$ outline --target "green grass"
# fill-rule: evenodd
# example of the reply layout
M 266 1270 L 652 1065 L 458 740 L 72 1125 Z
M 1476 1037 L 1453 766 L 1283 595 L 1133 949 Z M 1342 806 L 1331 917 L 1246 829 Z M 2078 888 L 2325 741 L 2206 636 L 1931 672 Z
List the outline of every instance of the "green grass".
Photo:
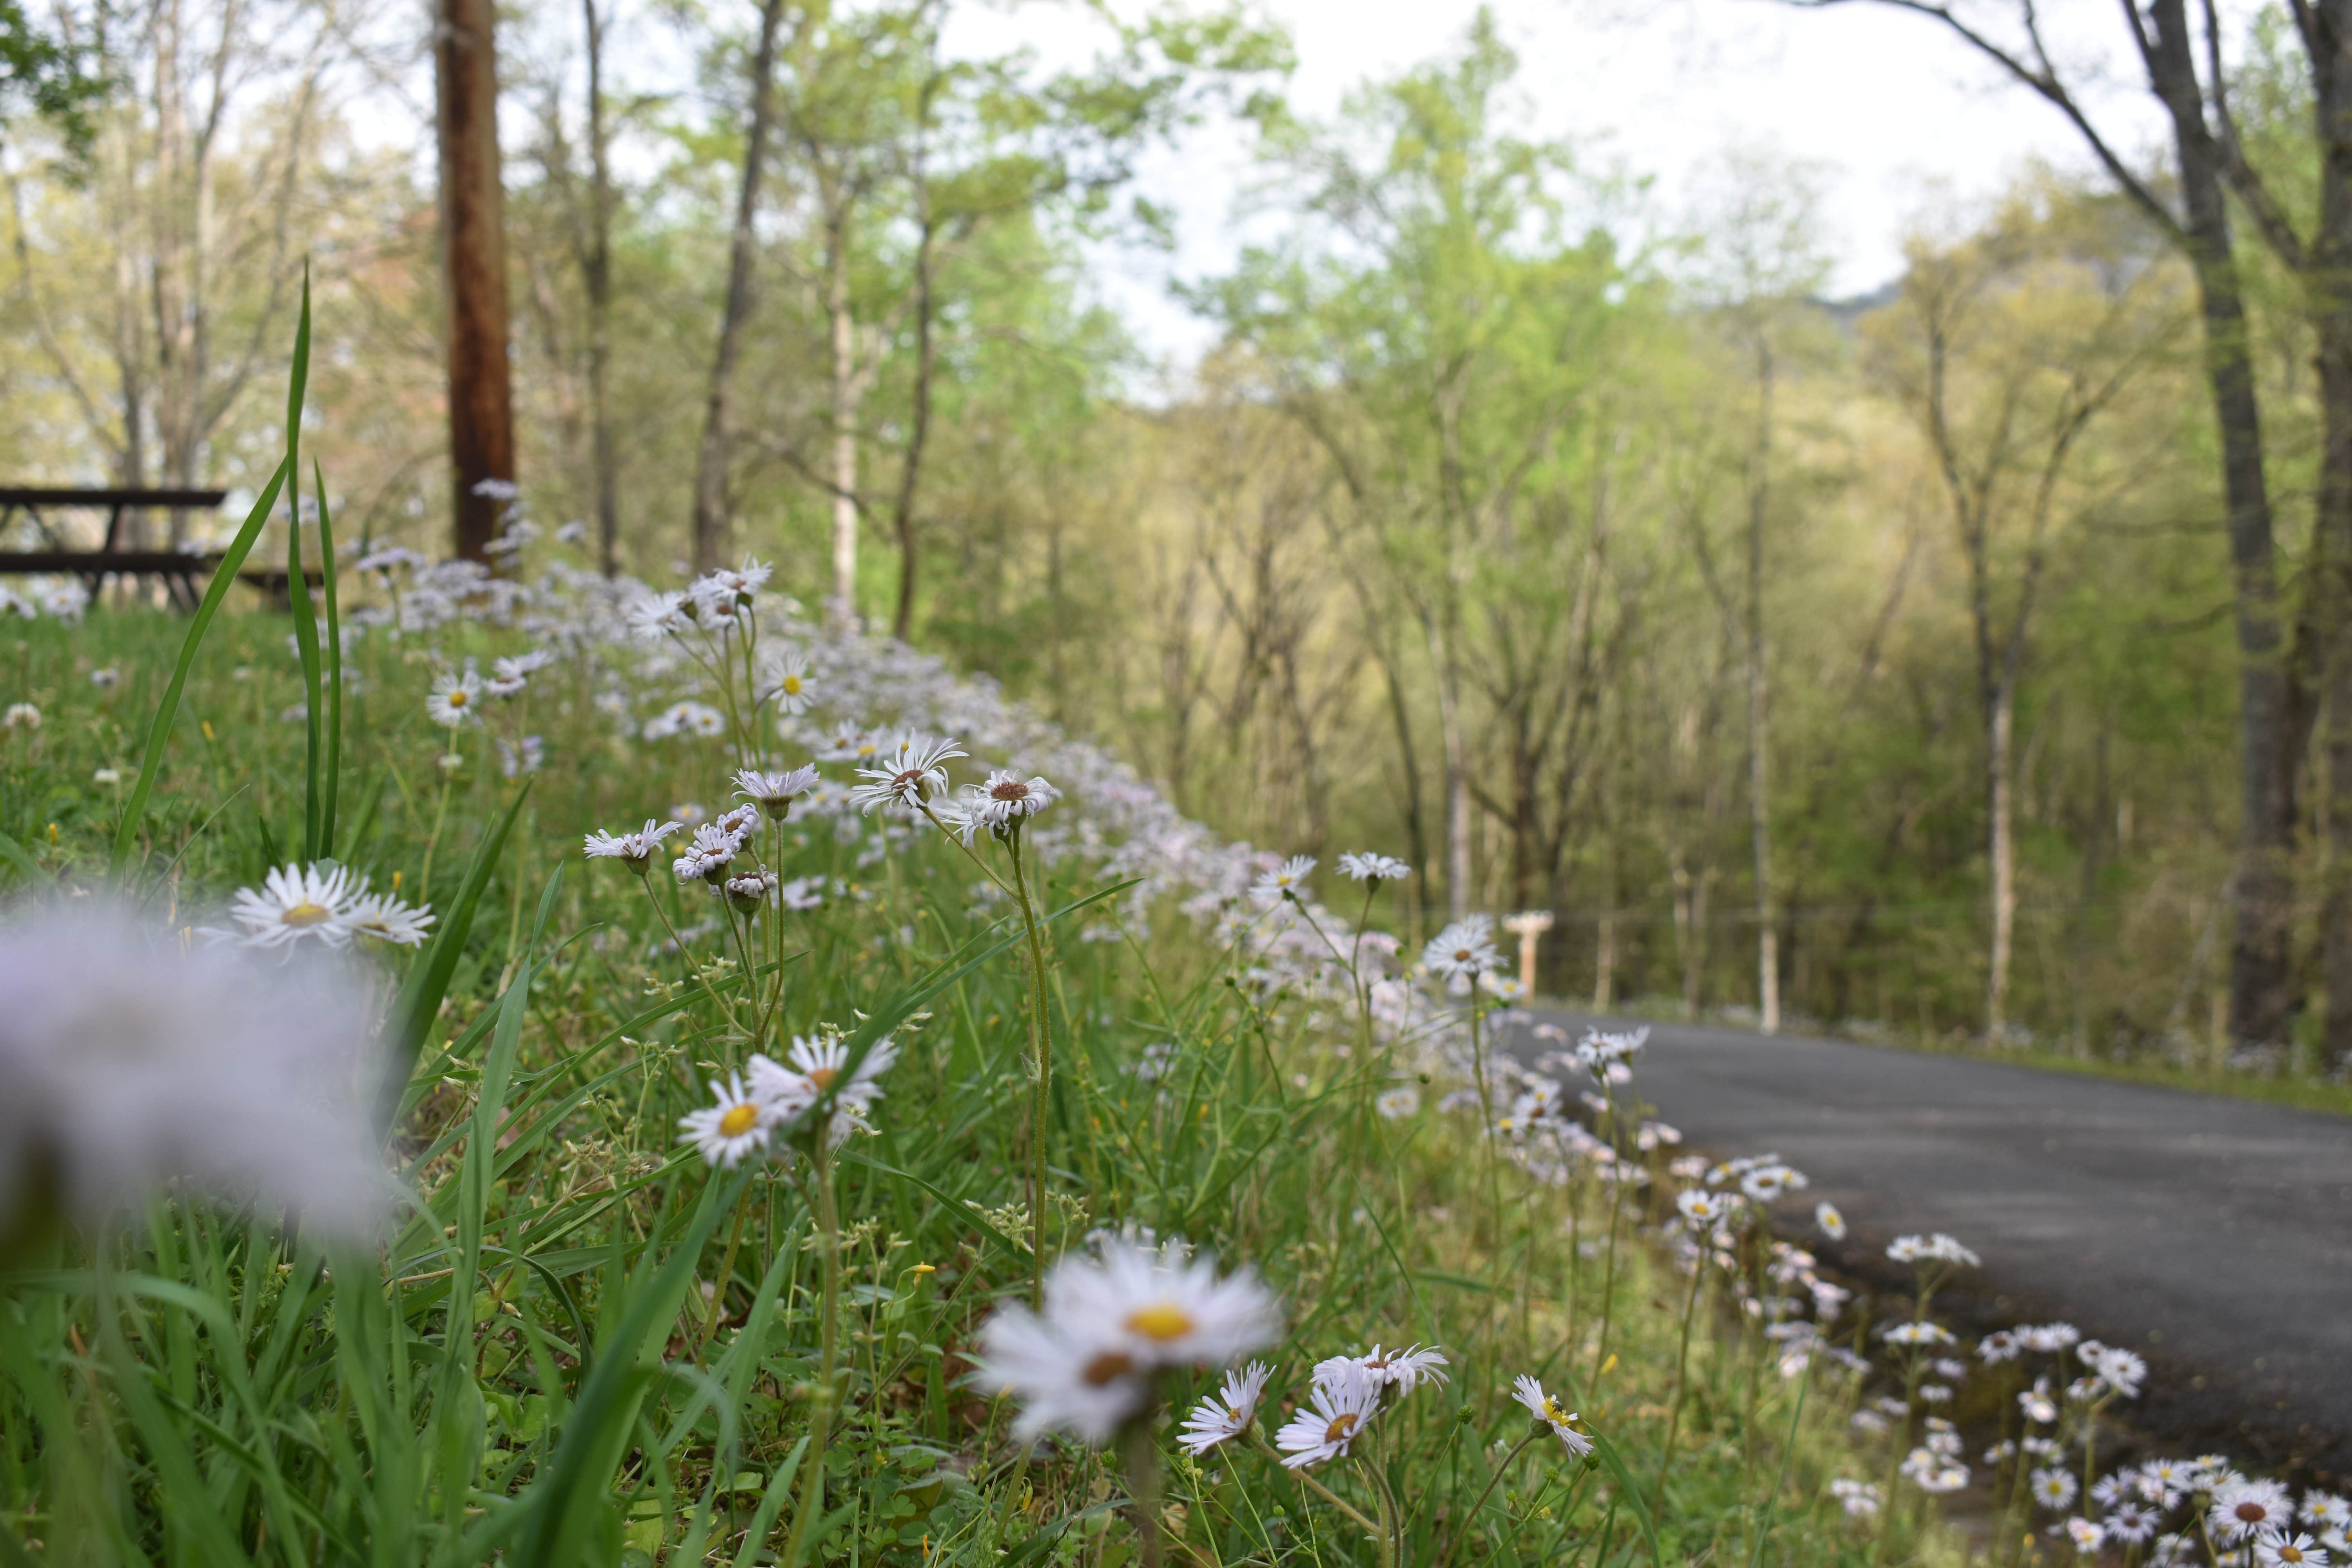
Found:
M 675 953 L 642 888 L 614 865 L 578 863 L 578 833 L 719 795 L 723 742 L 617 743 L 584 688 L 551 670 L 528 718 L 559 760 L 520 804 L 406 1098 L 394 1147 L 417 1204 L 381 1252 L 322 1251 L 202 1201 L 159 1202 L 136 1226 L 66 1242 L 0 1287 L 12 1310 L 0 1338 L 0 1553 L 46 1563 L 767 1562 L 789 1540 L 812 1464 L 823 1467 L 809 1560 L 885 1563 L 1133 1561 L 1122 1471 L 1105 1456 L 1059 1442 L 1026 1456 L 1007 1439 L 1010 1407 L 970 1385 L 973 1333 L 994 1300 L 1026 1289 L 1024 972 L 1002 951 L 927 997 L 875 1120 L 839 1164 L 846 1385 L 822 1453 L 806 1451 L 824 1302 L 806 1191 L 772 1167 L 730 1177 L 677 1150 L 675 1121 L 751 1048 Z M 1144 1225 L 1255 1266 L 1283 1298 L 1290 1328 L 1275 1388 L 1296 1398 L 1313 1360 L 1378 1341 L 1443 1343 L 1455 1375 L 1386 1417 L 1383 1453 L 1417 1563 L 1433 1563 L 1528 1423 L 1507 1392 L 1520 1371 L 1574 1390 L 1639 1494 L 1652 1492 L 1672 1406 L 1683 1282 L 1645 1253 L 1627 1206 L 1612 1283 L 1572 1243 L 1607 1234 L 1603 1190 L 1539 1186 L 1504 1167 L 1500 1227 L 1483 1216 L 1488 1158 L 1461 1116 L 1363 1117 L 1347 1037 L 1297 1000 L 1230 984 L 1236 959 L 1161 909 L 1150 933 L 1080 943 L 1067 922 L 1048 928 L 1054 1076 L 1048 1251 L 1098 1227 Z M 1790 1425 L 1799 1384 L 1759 1370 L 1760 1342 L 1736 1330 L 1697 1336 L 1656 1535 L 1664 1557 L 1858 1563 L 1874 1542 L 1824 1498 L 1832 1474 L 1876 1475 L 1843 1433 L 1853 1390 L 1819 1369 L 1802 1425 Z M 193 911 L 288 857 L 304 831 L 306 728 L 278 716 L 301 691 L 283 615 L 226 616 L 193 668 L 133 864 Z M 26 853 L 3 874 L 22 892 L 101 882 L 122 794 L 91 774 L 127 764 L 183 622 L 99 612 L 80 629 L 35 623 L 0 647 L 47 721 L 0 760 L 0 823 Z M 845 887 L 787 934 L 782 1032 L 883 1016 L 1009 933 L 969 896 L 972 868 L 934 841 L 866 866 L 821 823 L 788 836 L 779 869 Z M 378 635 L 353 652 L 338 855 L 377 879 L 443 901 L 519 791 L 476 759 L 445 785 L 420 700 L 429 668 Z M 1166 1441 L 1169 1525 L 1190 1562 L 1372 1563 L 1374 1547 L 1284 1473 L 1251 1457 L 1200 1466 Z M 1492 1490 L 1456 1562 L 1613 1564 L 1652 1560 L 1622 1479 L 1562 1463 L 1549 1444 L 1528 1449 Z M 1058 910 L 1100 889 L 1094 867 L 1071 858 L 1046 875 L 1040 903 Z M 515 640 L 459 627 L 446 651 L 487 654 Z M 1946 1551 L 1905 1521 L 1897 1558 Z M 1163 1041 L 1175 1047 L 1156 1083 L 1131 1069 Z M 709 1281 L 723 1292 L 717 1333 L 700 1333 Z M 1207 1375 L 1171 1388 L 1171 1423 Z M 1370 1506 L 1345 1466 L 1324 1479 Z

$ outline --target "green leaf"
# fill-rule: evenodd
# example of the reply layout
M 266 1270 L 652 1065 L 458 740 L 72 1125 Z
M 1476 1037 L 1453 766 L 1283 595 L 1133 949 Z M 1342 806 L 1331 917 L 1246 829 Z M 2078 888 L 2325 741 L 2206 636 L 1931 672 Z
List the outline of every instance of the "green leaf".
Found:
M 38 881 L 44 879 L 43 869 L 30 852 L 15 837 L 0 831 L 0 858 L 17 868 L 30 880 Z

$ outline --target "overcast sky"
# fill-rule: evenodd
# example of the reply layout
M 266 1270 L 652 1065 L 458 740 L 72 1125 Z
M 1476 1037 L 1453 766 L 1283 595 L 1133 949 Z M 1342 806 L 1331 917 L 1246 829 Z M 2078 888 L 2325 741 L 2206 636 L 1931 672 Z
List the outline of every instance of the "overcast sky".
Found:
M 1660 211 L 1681 212 L 1728 148 L 1759 150 L 1816 166 L 1836 292 L 1865 291 L 1895 276 L 1905 230 L 1929 202 L 1984 200 L 2035 157 L 2076 169 L 2088 165 L 2075 133 L 2051 109 L 1979 62 L 1938 23 L 1863 3 L 1805 12 L 1763 0 L 1496 0 L 1496 18 L 1523 61 L 1522 82 L 1545 132 L 1570 137 L 1586 163 L 1654 177 Z M 1237 240 L 1231 213 L 1248 174 L 1241 141 L 1213 132 L 1149 167 L 1146 192 L 1179 213 L 1180 248 L 1171 262 L 1131 255 L 1101 257 L 1101 287 L 1153 354 L 1181 366 L 1197 353 L 1206 335 L 1166 294 L 1168 275 L 1198 276 L 1229 263 Z M 1293 100 L 1308 115 L 1329 113 L 1349 87 L 1456 48 L 1477 8 L 1473 0 L 1259 0 L 1294 35 L 1298 60 Z M 2043 0 L 2069 62 L 2095 77 L 2104 68 L 2116 86 L 2094 93 L 2113 139 L 2134 150 L 2153 147 L 2162 129 L 2150 100 L 2129 88 L 2127 41 L 2111 0 Z

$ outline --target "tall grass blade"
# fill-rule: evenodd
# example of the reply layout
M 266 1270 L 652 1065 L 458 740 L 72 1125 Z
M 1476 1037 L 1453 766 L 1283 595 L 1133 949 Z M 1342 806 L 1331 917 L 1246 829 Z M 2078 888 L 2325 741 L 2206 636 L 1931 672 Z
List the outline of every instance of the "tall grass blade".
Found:
M 306 700 L 306 761 L 303 837 L 304 861 L 320 858 L 322 731 L 320 661 L 316 618 L 302 560 L 299 483 L 299 440 L 310 345 L 310 287 L 306 265 L 287 410 L 288 595 Z
M 282 460 L 226 552 L 194 617 L 163 698 L 149 723 L 141 769 L 125 805 L 110 857 L 110 876 L 120 881 L 138 836 L 190 670 L 209 627 L 275 507 L 279 491 L 289 481 L 291 468 Z
M 480 841 L 457 898 L 437 925 L 434 936 L 414 965 L 394 1001 L 385 1034 L 390 1056 L 383 1091 L 382 1123 L 387 1130 L 404 1097 L 420 1049 L 448 987 L 468 936 L 477 908 L 531 788 L 528 779 L 496 827 Z
M 327 636 L 324 655 L 326 698 L 325 760 L 320 832 L 320 854 L 331 858 L 334 855 L 339 795 L 342 731 L 343 681 L 337 584 L 337 552 L 321 471 L 315 458 L 313 464 Z

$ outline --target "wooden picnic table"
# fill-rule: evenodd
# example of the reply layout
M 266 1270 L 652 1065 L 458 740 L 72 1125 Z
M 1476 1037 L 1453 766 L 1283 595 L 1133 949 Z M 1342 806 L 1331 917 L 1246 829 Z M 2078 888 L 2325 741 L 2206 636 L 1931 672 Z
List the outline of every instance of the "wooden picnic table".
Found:
M 82 577 L 95 600 L 104 580 L 110 576 L 156 577 L 163 581 L 174 605 L 192 610 L 202 595 L 196 578 L 210 579 L 223 558 L 221 551 L 128 550 L 121 548 L 125 513 L 142 510 L 213 510 L 226 500 L 226 490 L 151 488 L 79 488 L 0 487 L 0 530 L 5 530 L 20 509 L 31 519 L 49 549 L 32 551 L 0 551 L 0 574 L 71 574 Z M 71 549 L 45 514 L 48 510 L 103 510 L 109 518 L 102 545 L 96 551 Z M 240 572 L 238 578 L 278 600 L 284 599 L 289 582 L 285 570 L 251 569 Z M 312 583 L 322 581 L 322 574 L 314 568 L 304 574 Z

